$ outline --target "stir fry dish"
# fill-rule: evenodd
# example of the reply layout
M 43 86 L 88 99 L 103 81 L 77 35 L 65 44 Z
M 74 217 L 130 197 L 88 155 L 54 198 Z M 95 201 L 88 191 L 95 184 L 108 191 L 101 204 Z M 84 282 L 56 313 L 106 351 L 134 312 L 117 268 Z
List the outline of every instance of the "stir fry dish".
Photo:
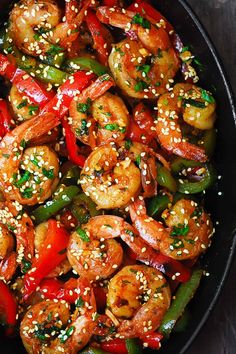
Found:
M 6 335 L 13 338 L 20 336 L 27 353 L 37 354 L 44 353 L 137 354 L 148 348 L 158 350 L 172 332 L 185 330 L 188 305 L 197 290 L 204 272 L 199 259 L 209 247 L 214 230 L 212 221 L 204 206 L 204 192 L 215 183 L 215 172 L 210 160 L 214 152 L 216 105 L 213 95 L 206 89 L 199 86 L 197 73 L 200 62 L 182 42 L 171 23 L 147 1 L 141 0 L 130 4 L 117 0 L 20 0 L 12 6 L 8 21 L 2 27 L 0 35 L 0 74 L 1 78 L 0 123 L 0 307 L 2 329 Z

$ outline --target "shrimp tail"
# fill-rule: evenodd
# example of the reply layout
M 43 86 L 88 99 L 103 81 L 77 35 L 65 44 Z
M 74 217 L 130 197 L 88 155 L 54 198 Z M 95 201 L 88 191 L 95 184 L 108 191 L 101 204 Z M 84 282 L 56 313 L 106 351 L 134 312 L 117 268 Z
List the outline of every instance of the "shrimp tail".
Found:
M 36 117 L 22 124 L 21 126 L 26 125 L 23 127 L 25 130 L 25 139 L 26 141 L 42 136 L 42 135 L 47 133 L 52 129 L 59 125 L 60 121 L 58 117 L 56 117 L 56 115 L 52 113 L 46 113 L 44 114 Z
M 178 145 L 173 148 L 173 153 L 186 159 L 202 162 L 206 162 L 207 161 L 207 157 L 204 150 L 201 148 L 188 142 L 181 141 Z

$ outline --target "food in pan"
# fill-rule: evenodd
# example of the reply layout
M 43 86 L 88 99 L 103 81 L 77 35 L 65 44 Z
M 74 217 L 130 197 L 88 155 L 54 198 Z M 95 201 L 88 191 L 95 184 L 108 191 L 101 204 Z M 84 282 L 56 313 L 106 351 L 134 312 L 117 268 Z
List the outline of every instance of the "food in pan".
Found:
M 198 287 L 203 273 L 198 260 L 210 245 L 214 229 L 210 216 L 204 207 L 204 191 L 214 183 L 215 173 L 210 160 L 214 150 L 215 133 L 216 103 L 212 93 L 198 85 L 197 66 L 200 62 L 182 42 L 172 25 L 148 2 L 140 1 L 128 5 L 117 0 L 91 1 L 67 0 L 63 2 L 48 0 L 21 0 L 14 5 L 0 37 L 0 73 L 5 93 L 0 101 L 0 189 L 1 193 L 0 222 L 0 308 L 6 335 L 12 336 L 19 333 L 27 353 L 111 353 L 130 354 L 140 353 L 148 347 L 157 351 L 173 330 L 182 330 L 186 321 L 186 308 Z

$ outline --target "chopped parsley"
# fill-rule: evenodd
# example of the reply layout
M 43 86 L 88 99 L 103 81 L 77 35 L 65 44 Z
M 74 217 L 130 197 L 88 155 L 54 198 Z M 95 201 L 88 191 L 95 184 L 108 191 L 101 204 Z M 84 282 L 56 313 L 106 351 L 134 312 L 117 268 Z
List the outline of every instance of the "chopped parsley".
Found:
M 184 246 L 184 245 L 183 241 L 177 238 L 175 239 L 174 240 L 171 244 L 171 246 L 175 249 L 183 248 Z
M 201 98 L 205 100 L 204 101 L 208 102 L 209 103 L 215 103 L 215 100 L 213 96 L 206 91 L 207 90 L 202 89 L 201 92 Z
M 188 234 L 189 230 L 189 226 L 187 225 L 182 224 L 178 224 L 178 226 L 174 226 L 173 229 L 173 230 L 170 235 L 171 236 L 186 236 Z
M 29 188 L 23 189 L 25 190 L 21 192 L 22 197 L 28 199 L 32 198 L 33 194 L 33 188 L 31 187 L 27 187 Z
M 91 100 L 89 97 L 86 102 L 87 103 L 78 103 L 77 106 L 77 111 L 81 113 L 88 114 L 86 115 L 90 114 L 91 106 L 92 101 Z
M 138 92 L 143 91 L 143 90 L 148 88 L 148 84 L 144 81 L 143 80 L 139 80 L 135 85 L 134 88 L 135 92 Z
M 204 102 L 198 101 L 190 98 L 188 99 L 183 99 L 183 106 L 185 107 L 188 105 L 186 104 L 199 108 L 205 108 L 206 106 Z
M 138 155 L 135 161 L 136 162 L 139 167 L 141 163 L 141 155 Z
M 151 68 L 151 65 L 139 65 L 141 66 L 137 66 L 137 70 L 142 72 L 146 77 L 149 72 Z
M 32 115 L 38 111 L 39 107 L 36 105 L 29 105 L 28 107 L 29 111 L 29 115 Z
M 125 148 L 126 150 L 130 150 L 130 149 L 132 145 L 132 141 L 130 140 L 126 140 L 125 143 Z
M 43 175 L 49 179 L 53 179 L 54 177 L 54 168 L 47 170 L 47 169 L 43 167 L 42 170 Z
M 17 178 L 15 174 L 13 177 L 14 180 L 13 185 L 16 186 L 18 188 L 19 188 L 28 181 L 29 181 L 30 177 L 31 177 L 31 173 L 29 171 L 25 171 L 25 172 L 22 177 L 18 180 L 15 179 Z
M 28 103 L 26 99 L 24 100 L 22 100 L 20 104 L 15 108 L 20 109 L 26 106 L 27 106 Z
M 131 23 L 140 25 L 144 28 L 149 29 L 151 28 L 151 23 L 146 19 L 139 14 L 137 14 L 132 18 Z
M 131 236 L 131 237 L 135 236 L 134 232 L 132 230 L 126 229 L 125 232 L 127 234 Z
M 75 307 L 83 307 L 85 303 L 86 302 L 82 299 L 81 295 L 76 301 L 75 305 L 77 306 Z
M 26 260 L 24 256 L 22 259 L 23 268 L 22 269 L 22 273 L 25 274 L 30 270 L 32 265 L 30 261 Z
M 65 343 L 67 340 L 72 334 L 75 328 L 76 327 L 72 326 L 68 328 L 65 333 L 60 339 L 60 341 L 61 343 Z
M 82 241 L 86 242 L 90 242 L 90 238 L 89 237 L 85 231 L 79 227 L 76 229 L 76 230 L 77 233 L 80 237 Z
M 86 119 L 82 119 L 81 122 L 81 126 L 79 130 L 77 127 L 76 132 L 78 136 L 89 135 L 89 130 L 87 126 L 87 122 Z
M 119 129 L 119 125 L 117 124 L 106 124 L 104 127 L 105 129 L 110 131 L 114 131 Z
M 54 56 L 59 53 L 63 51 L 65 49 L 57 45 L 51 44 L 50 48 L 47 52 L 48 55 L 53 56 Z
M 20 143 L 20 145 L 23 149 L 24 148 L 26 147 L 26 143 L 27 144 L 25 139 L 22 139 Z

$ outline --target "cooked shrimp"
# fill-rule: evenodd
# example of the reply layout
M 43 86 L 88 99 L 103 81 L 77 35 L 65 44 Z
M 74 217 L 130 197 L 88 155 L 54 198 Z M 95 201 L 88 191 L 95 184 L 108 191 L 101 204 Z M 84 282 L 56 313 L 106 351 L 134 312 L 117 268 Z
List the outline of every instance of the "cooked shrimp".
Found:
M 147 215 L 144 201 L 136 198 L 136 201 L 129 206 L 131 219 L 140 236 L 150 245 L 155 249 L 160 251 L 163 254 L 178 260 L 193 259 L 206 251 L 210 244 L 210 239 L 213 233 L 212 223 L 208 214 L 192 200 L 188 200 L 182 199 L 176 202 L 176 203 L 169 211 L 165 211 L 163 214 L 165 222 L 168 227 L 164 226 L 160 221 L 157 221 Z
M 137 337 L 146 335 L 149 332 L 153 332 L 159 327 L 163 317 L 170 305 L 171 299 L 171 295 L 169 286 L 162 274 L 153 268 L 143 265 L 133 265 L 125 267 L 112 278 L 109 284 L 109 288 L 107 298 L 107 305 L 115 316 L 123 320 L 117 331 L 124 337 Z
M 18 3 L 16 3 L 10 15 L 10 25 L 9 30 L 10 36 L 18 47 L 20 49 L 25 53 L 34 56 L 41 56 L 41 59 L 47 59 L 47 55 L 57 56 L 61 50 L 70 48 L 73 41 L 77 39 L 79 33 L 78 29 L 81 24 L 87 9 L 90 4 L 91 0 L 86 0 L 80 11 L 74 6 L 74 10 L 75 16 L 72 18 L 65 18 L 63 23 L 61 20 L 61 12 L 57 3 L 53 0 L 40 0 L 36 2 L 33 0 L 23 0 Z M 66 1 L 66 9 L 69 5 L 70 1 Z
M 107 143 L 110 141 L 122 141 L 125 136 L 126 128 L 128 124 L 128 112 L 122 99 L 116 96 L 106 92 L 110 87 L 114 85 L 114 80 L 108 75 L 106 74 L 100 77 L 87 88 L 79 95 L 74 98 L 71 103 L 70 108 L 71 126 L 76 135 L 77 138 L 85 144 L 89 145 L 93 148 L 100 145 Z
M 14 248 L 14 239 L 12 235 L 6 226 L 0 224 L 0 259 L 4 259 Z
M 43 252 L 42 245 L 44 242 L 45 238 L 47 234 L 48 223 L 46 222 L 39 224 L 35 229 L 35 237 L 34 242 L 35 248 L 35 252 L 39 254 Z M 49 274 L 46 276 L 49 278 L 51 278 L 59 276 L 67 273 L 71 270 L 71 266 L 68 260 L 69 259 L 65 259 Z
M 53 114 L 50 113 L 35 117 L 30 120 L 26 121 L 4 136 L 0 144 L 0 167 L 1 171 L 0 178 L 0 186 L 4 195 L 7 200 L 17 200 L 20 204 L 34 205 L 43 201 L 51 195 L 58 176 L 58 163 L 56 155 L 51 149 L 46 146 L 42 146 L 26 149 L 24 153 L 24 148 L 27 142 L 32 139 L 40 136 L 46 133 L 59 124 L 59 120 Z M 21 176 L 19 169 L 24 170 L 24 174 Z M 29 187 L 29 180 L 32 181 Z
M 96 324 L 95 320 L 96 310 L 96 303 L 93 291 L 89 282 L 85 279 L 80 278 L 78 281 L 77 292 L 78 290 L 78 299 L 76 302 L 76 309 L 71 317 L 70 314 L 69 304 L 64 301 L 55 301 L 49 300 L 43 301 L 31 307 L 25 315 L 21 323 L 20 330 L 20 334 L 24 345 L 28 353 L 33 354 L 38 354 L 42 353 L 47 354 L 58 353 L 63 352 L 67 354 L 75 354 L 87 344 L 91 337 Z
M 163 94 L 158 101 L 158 116 L 156 122 L 156 127 L 157 135 L 161 145 L 168 151 L 184 158 L 203 162 L 207 160 L 207 157 L 203 149 L 184 140 L 182 134 L 179 123 L 180 114 L 186 122 L 196 128 L 204 130 L 212 128 L 215 120 L 215 110 L 216 106 L 213 98 L 209 95 L 212 99 L 212 103 L 205 101 L 202 97 L 202 92 L 203 90 L 194 85 L 185 83 L 175 85 L 173 92 Z
M 10 24 L 9 31 L 12 38 L 17 47 L 25 53 L 31 55 L 36 56 L 44 54 L 50 50 L 51 44 L 46 40 L 47 36 L 45 32 L 50 32 L 53 28 L 59 24 L 61 16 L 59 8 L 55 1 L 51 0 L 41 0 L 36 2 L 33 0 L 23 0 L 17 3 L 16 3 L 10 15 Z M 42 34 L 38 37 L 38 32 Z
M 4 232 L 5 236 L 5 252 L 13 252 L 14 240 L 16 238 L 17 263 L 20 264 L 22 269 L 23 269 L 26 261 L 31 261 L 34 254 L 34 228 L 33 223 L 31 219 L 24 211 L 21 205 L 17 201 L 13 202 L 0 202 L 0 223 L 1 227 Z M 12 266 L 12 263 L 8 265 Z M 15 236 L 13 238 L 12 234 Z M 2 257 L 4 253 L 3 251 Z
M 22 121 L 27 120 L 32 118 L 32 116 L 36 115 L 37 109 L 37 107 L 30 101 L 29 97 L 25 96 L 24 93 L 19 92 L 15 84 L 13 84 L 10 91 L 9 99 L 11 103 L 12 108 L 18 121 Z
M 102 22 L 124 29 L 127 32 L 133 32 L 135 40 L 126 39 L 114 45 L 108 60 L 111 71 L 118 86 L 127 94 L 132 97 L 139 98 L 144 98 L 148 99 L 157 97 L 161 93 L 166 92 L 169 87 L 169 84 L 177 72 L 180 66 L 178 57 L 172 45 L 167 32 L 163 27 L 158 27 L 151 23 L 146 19 L 132 12 L 109 8 L 109 7 L 98 7 L 97 15 Z M 143 25 L 139 23 L 142 18 Z
M 121 264 L 123 259 L 123 250 L 120 244 L 112 238 L 117 237 L 117 230 L 120 225 L 114 216 L 104 215 L 101 217 L 94 217 L 89 220 L 89 222 L 78 229 L 71 235 L 67 250 L 67 256 L 74 270 L 81 276 L 91 280 L 96 280 L 108 278 L 112 274 L 114 273 Z
M 134 197 L 140 192 L 142 184 L 145 196 L 150 196 L 156 194 L 156 174 L 155 157 L 151 155 L 151 149 L 140 143 L 133 143 L 129 146 L 123 142 L 120 145 L 112 143 L 103 145 L 92 152 L 87 159 L 81 174 L 80 182 L 85 193 L 97 204 L 99 208 L 106 209 L 123 207 Z M 140 166 L 136 168 L 135 162 Z M 141 175 L 139 169 L 141 169 Z
M 13 276 L 18 265 L 16 259 L 17 259 L 17 255 L 14 251 L 14 247 L 15 241 L 13 236 L 5 225 L 1 224 L 0 225 L 0 278 L 6 280 L 4 281 L 9 281 Z

